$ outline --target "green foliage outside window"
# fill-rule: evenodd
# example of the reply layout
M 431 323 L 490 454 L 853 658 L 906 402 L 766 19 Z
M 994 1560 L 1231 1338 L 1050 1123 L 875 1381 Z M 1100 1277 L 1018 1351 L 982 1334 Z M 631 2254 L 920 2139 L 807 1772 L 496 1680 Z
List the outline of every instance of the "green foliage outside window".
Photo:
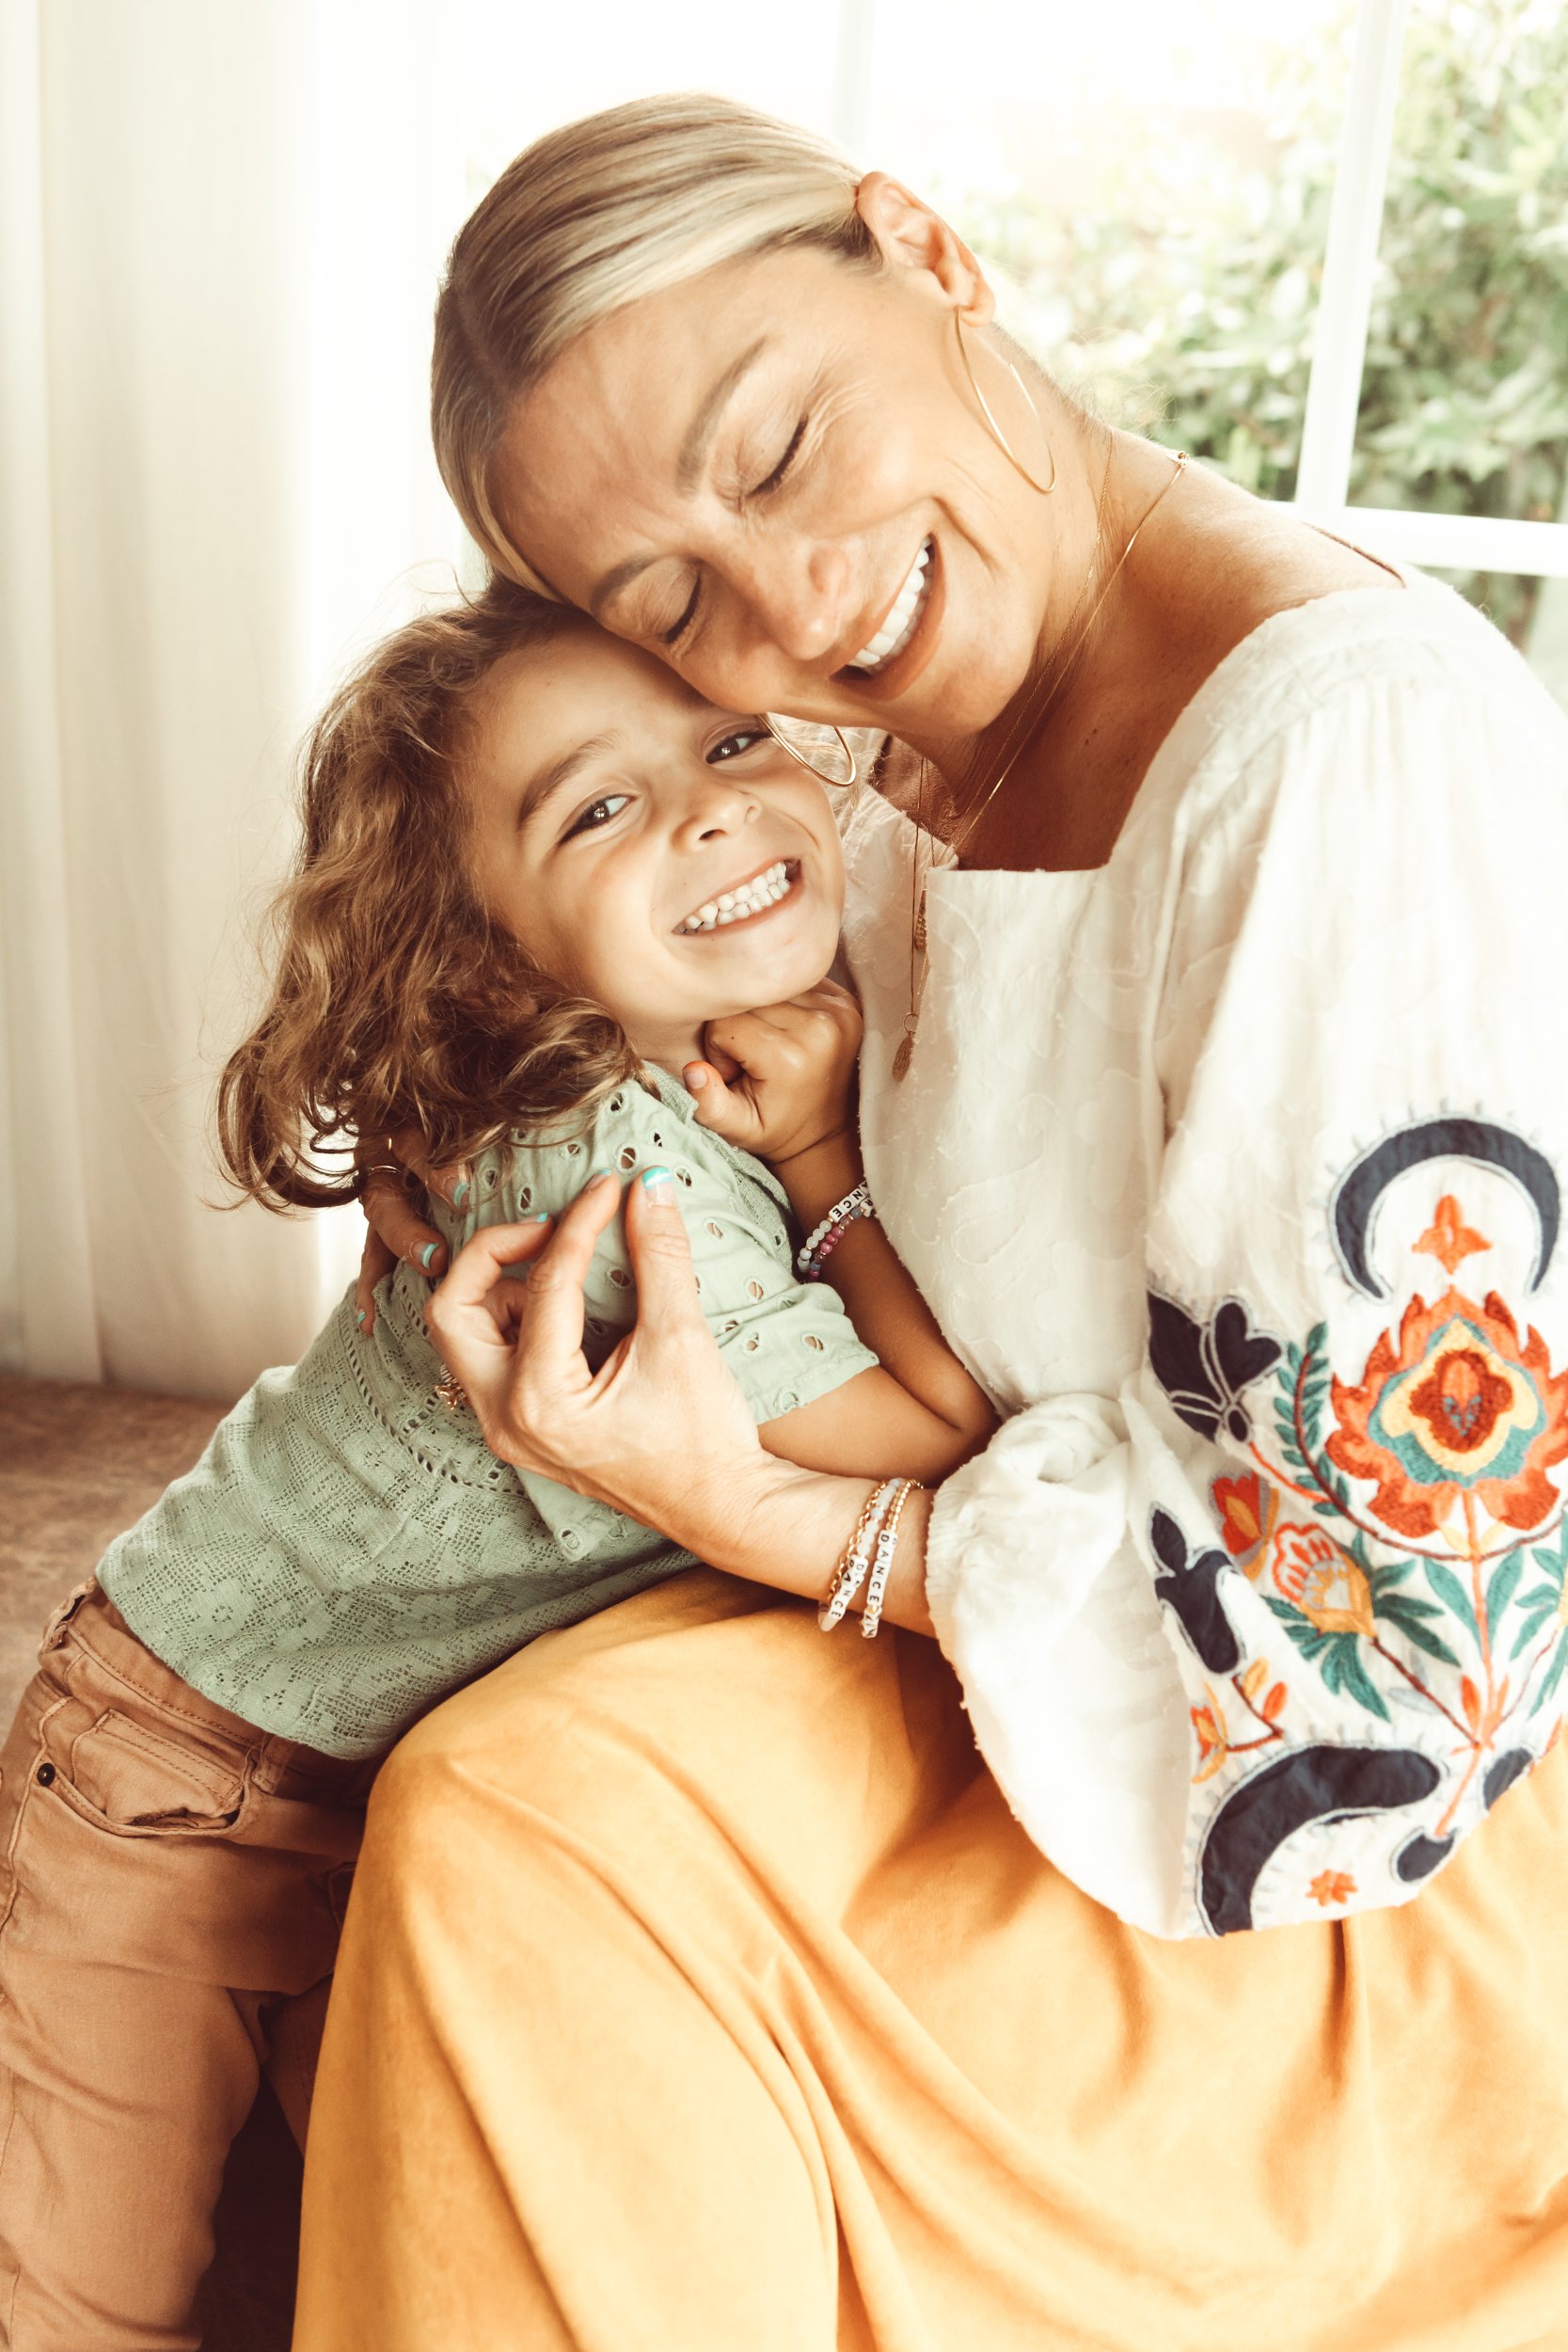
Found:
M 1560 0 L 1416 0 L 1405 37 L 1399 108 L 1350 492 L 1352 502 L 1478 516 L 1558 519 L 1568 483 L 1568 12 Z M 1056 371 L 1111 417 L 1206 458 L 1250 490 L 1286 500 L 1293 494 L 1338 137 L 1338 74 L 1326 72 L 1324 43 L 1280 49 L 1272 62 L 1265 136 L 1177 119 L 1150 122 L 1106 174 L 1090 205 L 1066 215 L 1029 196 L 974 201 L 964 214 L 965 232 L 1014 280 L 1019 328 Z M 1535 607 L 1536 580 L 1475 575 L 1459 583 L 1520 642 Z

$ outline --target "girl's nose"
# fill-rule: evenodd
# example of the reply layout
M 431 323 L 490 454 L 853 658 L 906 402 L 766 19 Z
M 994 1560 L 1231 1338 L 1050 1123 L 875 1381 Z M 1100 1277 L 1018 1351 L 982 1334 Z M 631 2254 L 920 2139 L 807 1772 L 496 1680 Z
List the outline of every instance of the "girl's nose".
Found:
M 705 841 L 739 832 L 759 811 L 756 797 L 737 780 L 705 763 L 700 776 L 695 778 L 676 826 L 677 846 L 693 849 Z

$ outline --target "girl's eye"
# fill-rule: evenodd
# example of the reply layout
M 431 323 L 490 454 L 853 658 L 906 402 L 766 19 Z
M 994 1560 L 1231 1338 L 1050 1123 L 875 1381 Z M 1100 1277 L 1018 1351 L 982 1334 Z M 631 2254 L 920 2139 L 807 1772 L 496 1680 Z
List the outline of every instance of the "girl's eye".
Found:
M 749 496 L 753 497 L 763 496 L 781 488 L 795 460 L 807 431 L 808 418 L 803 415 L 798 422 L 794 432 L 780 460 L 766 479 L 754 485 Z
M 565 839 L 601 828 L 612 820 L 628 803 L 631 796 L 625 794 L 612 794 L 602 798 L 588 805 L 574 819 L 562 837 Z
M 771 729 L 755 726 L 737 730 L 715 744 L 705 755 L 708 764 L 718 764 L 736 757 L 753 748 L 760 742 L 772 740 Z

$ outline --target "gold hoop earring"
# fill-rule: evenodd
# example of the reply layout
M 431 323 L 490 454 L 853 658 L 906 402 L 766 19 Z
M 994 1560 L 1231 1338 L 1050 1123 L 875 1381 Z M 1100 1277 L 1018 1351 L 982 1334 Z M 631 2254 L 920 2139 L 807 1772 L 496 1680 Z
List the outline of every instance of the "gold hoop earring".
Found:
M 960 358 L 974 394 L 994 438 L 1022 478 L 1041 496 L 1049 496 L 1057 485 L 1055 461 L 1048 440 L 1046 446 L 1053 464 L 1049 483 L 1041 485 L 1022 462 L 1002 430 L 978 383 L 965 344 L 961 313 L 955 308 L 953 312 Z M 1003 354 L 1005 361 L 1021 393 L 1044 434 L 1044 427 L 1037 405 L 1016 365 Z
M 767 714 L 766 723 L 775 740 L 799 764 L 817 777 L 820 782 L 837 788 L 847 788 L 857 785 L 860 779 L 858 758 L 840 727 L 832 724 L 831 731 L 836 736 L 848 771 L 847 775 L 829 774 L 799 750 L 781 730 L 778 721 L 770 714 Z

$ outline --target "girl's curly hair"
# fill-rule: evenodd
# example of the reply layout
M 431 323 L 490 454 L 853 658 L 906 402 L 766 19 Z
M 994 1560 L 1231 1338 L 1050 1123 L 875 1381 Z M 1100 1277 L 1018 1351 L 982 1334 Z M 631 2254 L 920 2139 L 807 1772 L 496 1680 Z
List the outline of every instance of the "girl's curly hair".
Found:
M 468 876 L 472 819 L 460 777 L 474 692 L 500 660 L 583 624 L 580 615 L 499 580 L 472 601 L 414 622 L 382 644 L 337 695 L 310 733 L 303 756 L 303 838 L 294 871 L 273 908 L 277 975 L 261 1022 L 226 1063 L 216 1118 L 223 1166 L 237 1189 L 272 1209 L 335 1204 L 357 1197 L 364 1180 L 354 1167 L 323 1169 L 322 1155 L 349 1154 L 356 1139 L 418 1126 L 437 1163 L 468 1156 L 519 1126 L 557 1123 L 638 1073 L 638 1058 L 615 1019 L 538 970 L 507 928 L 485 910 Z

